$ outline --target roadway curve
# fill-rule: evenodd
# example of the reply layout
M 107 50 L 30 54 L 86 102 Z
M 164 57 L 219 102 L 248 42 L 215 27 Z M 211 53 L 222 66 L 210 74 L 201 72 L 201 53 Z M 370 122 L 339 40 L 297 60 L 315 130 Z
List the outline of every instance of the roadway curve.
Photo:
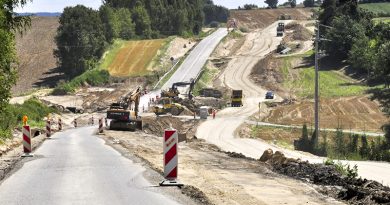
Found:
M 89 204 L 179 204 L 158 192 L 158 190 L 143 177 L 145 170 L 141 165 L 137 164 L 126 158 L 112 148 L 104 144 L 103 140 L 95 136 L 96 128 L 87 127 L 85 128 L 73 129 L 53 135 L 52 139 L 48 140 L 34 153 L 34 157 L 24 163 L 24 165 L 12 175 L 0 184 L 0 204 Z
M 265 29 L 249 33 L 246 37 L 246 41 L 242 47 L 229 63 L 227 67 L 220 77 L 221 81 L 228 87 L 235 89 L 242 89 L 244 94 L 243 107 L 238 108 L 234 107 L 229 107 L 218 112 L 216 119 L 203 122 L 199 127 L 197 131 L 196 136 L 218 146 L 225 151 L 230 151 L 242 153 L 246 156 L 258 159 L 266 149 L 270 148 L 282 151 L 288 157 L 300 158 L 315 163 L 323 162 L 324 158 L 317 157 L 309 154 L 280 148 L 269 144 L 264 141 L 254 139 L 240 138 L 236 135 L 237 128 L 251 116 L 258 111 L 258 103 L 266 100 L 264 98 L 266 90 L 253 83 L 249 77 L 252 69 L 259 60 L 276 48 L 282 39 L 276 36 L 277 21 Z M 390 169 L 390 163 L 373 162 L 363 161 L 364 162 L 348 161 L 352 165 L 357 164 L 359 169 L 359 175 L 363 177 L 381 182 L 386 185 L 390 185 L 390 179 L 387 174 Z

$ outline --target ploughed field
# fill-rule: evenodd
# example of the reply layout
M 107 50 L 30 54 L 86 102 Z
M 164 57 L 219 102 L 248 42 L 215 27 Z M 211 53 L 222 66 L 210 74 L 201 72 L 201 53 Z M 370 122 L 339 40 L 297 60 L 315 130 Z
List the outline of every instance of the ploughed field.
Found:
M 370 131 L 377 132 L 381 131 L 381 126 L 387 122 L 388 120 L 381 110 L 378 103 L 367 98 L 367 96 L 355 96 L 353 97 L 346 97 L 326 99 L 322 99 L 320 102 L 320 126 L 323 128 L 328 128 L 333 129 L 339 126 L 344 129 L 350 129 L 360 131 Z M 309 101 L 301 102 L 285 106 L 276 107 L 265 119 L 265 121 L 277 124 L 296 125 L 302 125 L 305 123 L 309 125 L 314 124 L 314 103 Z
M 156 40 L 128 41 L 124 43 L 113 58 L 111 63 L 108 65 L 107 70 L 109 71 L 110 75 L 118 77 L 135 76 L 143 75 L 148 72 L 148 68 L 153 59 L 157 54 L 159 49 L 164 45 L 165 39 L 158 39 Z

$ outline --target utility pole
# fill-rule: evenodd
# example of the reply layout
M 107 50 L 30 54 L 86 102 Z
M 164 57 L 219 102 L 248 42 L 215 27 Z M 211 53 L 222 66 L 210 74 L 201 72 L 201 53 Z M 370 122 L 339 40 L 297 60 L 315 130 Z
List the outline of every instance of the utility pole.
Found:
M 316 139 L 319 139 L 319 72 L 318 60 L 319 58 L 319 50 L 318 46 L 320 39 L 320 32 L 319 27 L 320 29 L 320 24 L 318 21 L 317 28 L 317 29 L 315 41 L 315 97 L 314 95 L 315 101 L 315 110 L 314 108 L 315 114 L 315 135 Z

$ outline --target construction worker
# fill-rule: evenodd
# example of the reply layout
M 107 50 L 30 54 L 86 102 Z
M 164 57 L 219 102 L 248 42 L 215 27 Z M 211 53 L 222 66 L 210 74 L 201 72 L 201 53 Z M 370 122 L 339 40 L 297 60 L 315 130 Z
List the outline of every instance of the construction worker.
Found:
M 105 118 L 105 124 L 107 128 L 108 125 L 107 118 Z
M 212 112 L 213 119 L 215 119 L 216 111 L 217 110 L 213 109 Z
M 92 115 L 91 120 L 91 124 L 94 125 L 94 117 Z
M 76 117 L 73 122 L 74 123 L 74 127 L 77 127 L 77 122 Z

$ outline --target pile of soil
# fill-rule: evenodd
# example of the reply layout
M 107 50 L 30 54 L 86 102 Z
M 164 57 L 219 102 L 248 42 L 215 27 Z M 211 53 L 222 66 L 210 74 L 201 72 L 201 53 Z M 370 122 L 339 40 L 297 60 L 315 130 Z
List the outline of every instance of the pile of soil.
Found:
M 285 157 L 281 152 L 277 151 L 275 153 L 270 149 L 265 151 L 263 155 L 260 159 L 260 161 L 266 162 L 271 165 L 273 170 L 281 174 L 297 179 L 309 182 L 318 185 L 328 186 L 328 189 L 321 189 L 322 192 L 335 198 L 346 201 L 351 204 L 386 204 L 390 203 L 390 188 L 383 185 L 375 181 L 358 178 L 351 178 L 341 175 L 336 169 L 335 165 L 311 164 L 308 162 L 303 162 L 299 160 Z
M 194 120 L 184 120 L 179 118 L 168 116 L 162 116 L 158 117 L 154 116 L 149 116 L 151 117 L 143 117 L 143 131 L 146 133 L 152 133 L 157 136 L 163 136 L 165 130 L 168 129 L 172 128 L 178 130 L 179 134 L 185 134 L 187 139 L 191 139 L 194 135 L 198 122 Z

